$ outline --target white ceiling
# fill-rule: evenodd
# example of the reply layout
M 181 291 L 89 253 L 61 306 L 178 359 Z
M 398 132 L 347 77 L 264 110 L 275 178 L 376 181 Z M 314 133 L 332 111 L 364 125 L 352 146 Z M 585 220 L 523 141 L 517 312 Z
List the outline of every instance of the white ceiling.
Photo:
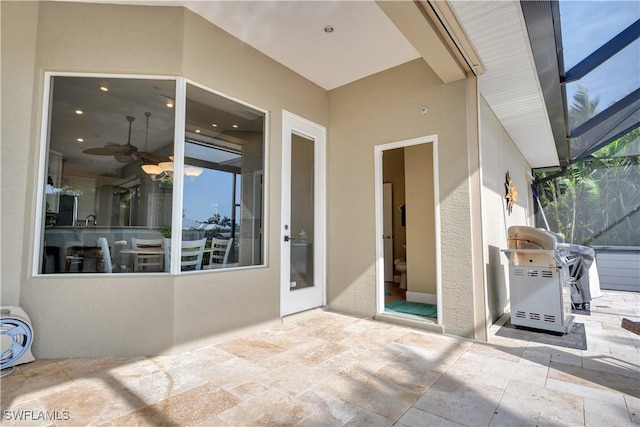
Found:
M 390 21 L 373 0 L 359 1 L 269 1 L 249 2 L 245 1 L 227 2 L 189 2 L 187 6 L 192 10 L 238 38 L 324 88 L 329 90 L 417 58 L 419 54 Z M 330 24 L 335 30 L 329 34 L 322 29 Z
M 89 0 L 86 2 L 149 5 L 176 6 L 186 7 L 241 40 L 327 90 L 333 89 L 370 75 L 416 59 L 420 55 L 391 22 L 373 0 L 325 1 L 296 0 L 292 1 L 226 1 L 134 0 Z M 334 31 L 328 34 L 323 30 L 326 25 L 333 25 Z
M 308 0 L 283 1 L 275 0 L 250 1 L 118 0 L 83 0 L 87 2 L 149 5 L 180 6 L 186 7 L 248 44 L 322 87 L 329 90 L 417 58 L 419 54 L 373 0 L 312 1 Z M 532 167 L 552 166 L 559 163 L 553 138 L 533 60 L 523 17 L 517 0 L 501 1 L 452 1 L 448 2 L 487 70 L 479 79 L 480 91 L 503 125 Z M 336 29 L 329 35 L 322 30 L 328 24 Z

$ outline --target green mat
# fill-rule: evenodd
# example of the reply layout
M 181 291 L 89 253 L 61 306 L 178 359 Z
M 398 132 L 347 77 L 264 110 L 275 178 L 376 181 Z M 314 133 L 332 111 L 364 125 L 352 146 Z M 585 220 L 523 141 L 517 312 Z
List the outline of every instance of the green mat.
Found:
M 400 300 L 397 300 L 385 305 L 386 310 L 410 314 L 433 318 L 437 318 L 437 306 L 429 304 L 425 304 Z

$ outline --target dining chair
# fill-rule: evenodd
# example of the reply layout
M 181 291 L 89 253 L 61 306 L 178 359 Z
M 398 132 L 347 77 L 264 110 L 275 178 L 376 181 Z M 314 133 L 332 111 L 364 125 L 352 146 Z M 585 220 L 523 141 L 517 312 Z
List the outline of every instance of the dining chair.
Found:
M 182 241 L 181 260 L 181 270 L 183 271 L 192 269 L 201 270 L 204 251 L 204 249 L 206 242 L 206 238 L 198 240 Z
M 71 242 L 67 242 L 66 245 L 65 255 L 66 259 L 65 272 L 81 273 L 98 271 L 97 261 L 100 256 L 98 246 L 86 246 L 84 242 L 76 241 Z
M 82 250 L 83 246 L 82 242 L 67 242 L 65 246 L 65 256 L 66 260 L 65 267 L 65 272 L 82 272 L 83 268 L 84 254 Z
M 113 273 L 113 267 L 111 255 L 109 245 L 107 239 L 104 237 L 99 237 L 96 241 L 96 245 L 98 248 L 100 257 L 96 261 L 96 271 L 100 272 L 109 273 Z
M 224 268 L 227 266 L 230 250 L 232 246 L 233 238 L 228 239 L 224 239 L 212 238 L 208 264 L 204 266 L 207 269 L 211 269 Z
M 164 271 L 164 259 L 165 255 L 162 251 L 156 254 L 148 254 L 138 253 L 134 255 L 134 272 L 143 271 Z M 158 248 L 165 249 L 164 238 L 150 239 L 144 239 L 131 237 L 132 249 L 153 248 Z

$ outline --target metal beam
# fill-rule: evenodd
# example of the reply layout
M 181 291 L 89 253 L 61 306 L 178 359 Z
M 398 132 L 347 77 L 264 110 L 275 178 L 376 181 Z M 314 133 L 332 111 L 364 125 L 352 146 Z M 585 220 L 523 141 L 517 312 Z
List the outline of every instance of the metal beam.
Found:
M 595 152 L 604 147 L 610 143 L 632 131 L 640 125 L 640 121 L 636 121 L 636 122 L 629 126 L 625 129 L 610 137 L 600 142 L 598 142 L 571 160 L 574 162 L 584 160 L 588 158 Z
M 579 137 L 591 129 L 617 114 L 640 99 L 640 88 L 639 88 L 603 111 L 599 113 L 574 129 L 570 131 L 569 139 Z
M 640 37 L 640 19 L 632 24 L 573 67 L 565 73 L 562 83 L 566 84 L 575 81 L 579 80 L 599 66 Z

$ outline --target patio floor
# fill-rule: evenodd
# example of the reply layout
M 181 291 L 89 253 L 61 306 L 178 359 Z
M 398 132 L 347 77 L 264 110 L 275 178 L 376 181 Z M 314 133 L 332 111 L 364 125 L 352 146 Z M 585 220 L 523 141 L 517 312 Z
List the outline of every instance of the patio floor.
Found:
M 2 425 L 102 425 L 113 426 L 154 425 L 251 426 L 255 425 L 316 426 L 360 425 L 365 426 L 422 426 L 495 425 L 516 426 L 559 425 L 623 426 L 640 424 L 640 337 L 620 327 L 622 317 L 640 321 L 640 294 L 605 291 L 603 297 L 592 301 L 592 315 L 576 315 L 576 322 L 584 324 L 588 349 L 584 350 L 525 339 L 528 331 L 513 330 L 508 336 L 496 335 L 504 326 L 493 325 L 489 343 L 479 343 L 390 324 L 326 312 L 315 312 L 286 321 L 283 325 L 226 340 L 188 352 L 149 358 L 89 358 L 40 360 L 19 366 L 14 374 L 2 380 Z

